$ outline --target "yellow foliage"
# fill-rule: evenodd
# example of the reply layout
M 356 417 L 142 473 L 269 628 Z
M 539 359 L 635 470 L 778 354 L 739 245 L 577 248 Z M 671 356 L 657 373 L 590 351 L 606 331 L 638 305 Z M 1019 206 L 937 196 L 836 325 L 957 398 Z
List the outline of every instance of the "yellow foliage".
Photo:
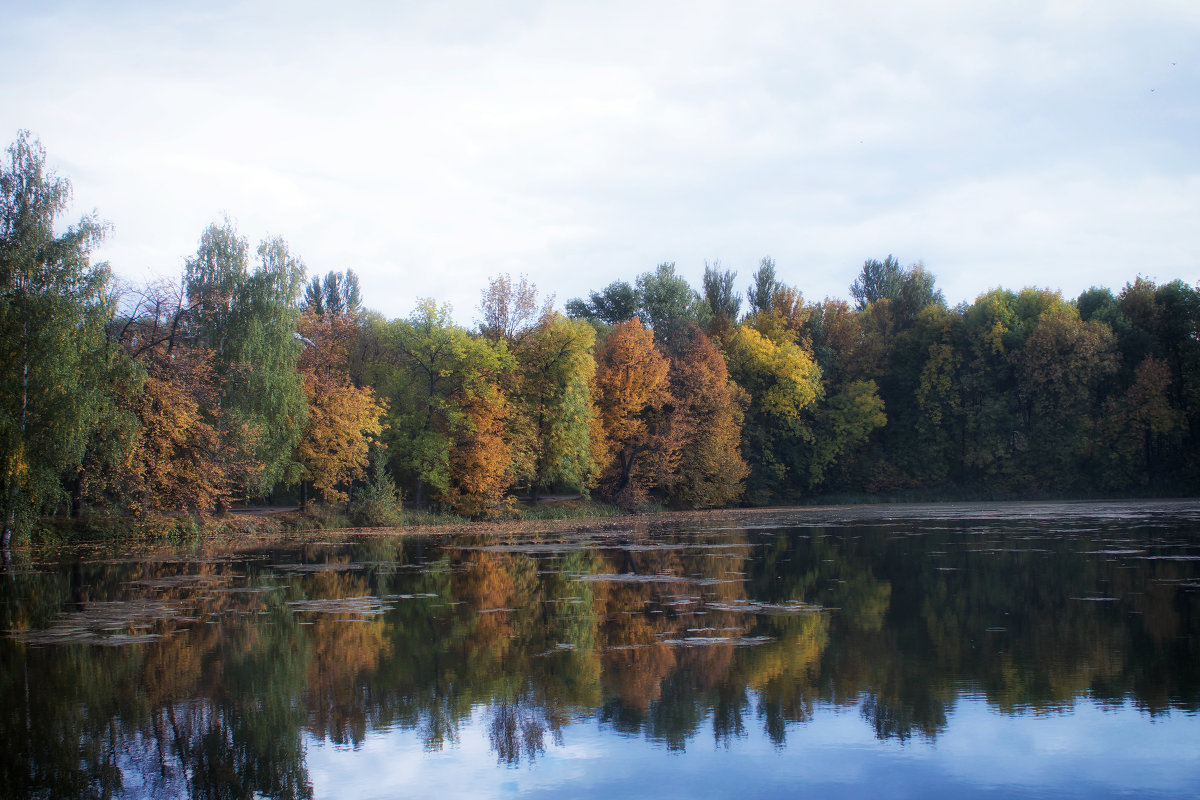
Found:
M 820 370 L 812 358 L 799 347 L 789 342 L 773 342 L 752 328 L 740 327 L 731 335 L 728 345 L 728 354 L 731 370 L 743 388 L 749 392 L 761 411 L 782 421 L 799 423 L 804 412 L 812 408 L 821 396 Z
M 338 316 L 317 316 L 307 312 L 301 319 L 300 329 L 309 344 L 299 364 L 309 408 L 307 424 L 294 456 L 305 468 L 304 476 L 328 503 L 344 502 L 349 499 L 346 492 L 338 488 L 364 476 L 368 461 L 368 446 L 380 436 L 386 408 L 369 387 L 357 387 L 349 379 L 347 349 L 356 329 L 352 321 Z

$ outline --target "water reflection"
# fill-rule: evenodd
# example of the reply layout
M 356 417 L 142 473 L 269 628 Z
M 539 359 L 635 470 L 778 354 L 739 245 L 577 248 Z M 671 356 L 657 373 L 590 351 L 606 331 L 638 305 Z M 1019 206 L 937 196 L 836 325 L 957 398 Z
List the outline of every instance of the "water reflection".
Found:
M 684 752 L 702 742 L 733 748 L 758 739 L 785 750 L 800 732 L 831 717 L 858 716 L 880 742 L 930 741 L 946 735 L 961 704 L 984 699 L 991 710 L 1034 726 L 1081 704 L 1138 710 L 1141 719 L 1200 710 L 1200 537 L 1193 507 L 1143 505 L 1000 514 L 996 507 L 921 514 L 907 510 L 750 515 L 746 525 L 704 530 L 696 526 L 527 537 L 438 540 L 387 538 L 263 550 L 230 557 L 77 562 L 52 568 L 10 568 L 0 578 L 0 676 L 0 797 L 312 797 L 307 751 L 310 741 L 355 749 L 386 731 L 405 731 L 429 753 L 464 747 L 466 736 L 483 736 L 497 765 L 534 764 L 592 731 L 645 741 L 664 752 Z

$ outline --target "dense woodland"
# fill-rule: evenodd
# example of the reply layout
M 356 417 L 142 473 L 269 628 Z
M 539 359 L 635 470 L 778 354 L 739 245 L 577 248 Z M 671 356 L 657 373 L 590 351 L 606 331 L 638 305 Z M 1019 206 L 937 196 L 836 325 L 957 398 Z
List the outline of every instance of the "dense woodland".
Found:
M 282 238 L 251 248 L 230 220 L 208 226 L 178 280 L 128 288 L 89 256 L 106 229 L 94 216 L 61 230 L 70 184 L 46 169 L 42 146 L 22 132 L 0 172 L 0 486 L 4 543 L 48 514 L 214 512 L 235 502 L 293 493 L 348 507 L 361 523 L 394 522 L 400 496 L 410 503 L 479 518 L 512 509 L 517 495 L 588 493 L 628 508 L 651 503 L 692 508 L 787 502 L 819 495 L 1011 496 L 1196 493 L 1200 473 L 1200 289 L 1181 280 L 1159 284 L 1137 277 L 1119 291 L 1096 287 L 1071 300 L 1047 288 L 995 289 L 950 309 L 927 269 L 891 258 L 865 261 L 845 300 L 808 301 L 765 259 L 748 279 L 713 262 L 697 290 L 668 264 L 566 302 L 564 315 L 526 279 L 500 275 L 482 288 L 476 329 L 459 326 L 447 306 L 422 298 L 408 317 L 390 320 L 366 309 L 359 281 L 351 270 L 312 277 Z

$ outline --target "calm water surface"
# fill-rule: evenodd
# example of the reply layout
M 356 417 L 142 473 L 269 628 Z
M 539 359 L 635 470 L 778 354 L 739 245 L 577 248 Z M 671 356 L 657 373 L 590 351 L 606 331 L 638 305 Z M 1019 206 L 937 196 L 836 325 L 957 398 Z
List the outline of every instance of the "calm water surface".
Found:
M 0 797 L 396 798 L 401 797 L 1182 797 L 1200 797 L 1200 503 L 950 505 L 778 510 L 663 521 L 626 530 L 483 537 L 379 537 L 270 547 L 206 558 L 191 551 L 150 558 L 101 558 L 84 553 L 12 564 L 0 577 Z

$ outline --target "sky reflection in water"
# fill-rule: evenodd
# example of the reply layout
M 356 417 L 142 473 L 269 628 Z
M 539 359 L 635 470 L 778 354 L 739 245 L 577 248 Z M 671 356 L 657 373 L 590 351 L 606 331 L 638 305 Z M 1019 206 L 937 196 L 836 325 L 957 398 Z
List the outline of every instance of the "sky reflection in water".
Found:
M 641 737 L 615 736 L 591 719 L 569 727 L 564 747 L 550 748 L 534 762 L 498 770 L 482 713 L 475 713 L 458 746 L 428 753 L 411 734 L 400 731 L 378 732 L 356 750 L 309 740 L 308 763 L 316 795 L 351 799 L 443 797 L 505 798 L 620 797 L 687 798 L 766 798 L 804 796 L 829 798 L 976 797 L 1194 797 L 1200 776 L 1200 749 L 1195 745 L 1199 720 L 1194 715 L 1172 714 L 1147 725 L 1145 717 L 1134 709 L 1104 710 L 1085 700 L 1069 712 L 1036 717 L 999 715 L 978 697 L 961 700 L 950 716 L 947 732 L 935 740 L 881 740 L 853 709 L 818 708 L 811 723 L 793 726 L 786 747 L 777 747 L 756 727 L 727 746 L 702 735 L 684 751 L 670 751 Z
M 387 537 L 270 548 L 203 559 L 194 555 L 17 565 L 0 576 L 0 708 L 0 796 L 233 797 L 781 797 L 799 793 L 824 797 L 1195 797 L 1200 777 L 1200 509 L 1195 502 L 904 507 L 745 512 L 620 531 L 443 539 Z

